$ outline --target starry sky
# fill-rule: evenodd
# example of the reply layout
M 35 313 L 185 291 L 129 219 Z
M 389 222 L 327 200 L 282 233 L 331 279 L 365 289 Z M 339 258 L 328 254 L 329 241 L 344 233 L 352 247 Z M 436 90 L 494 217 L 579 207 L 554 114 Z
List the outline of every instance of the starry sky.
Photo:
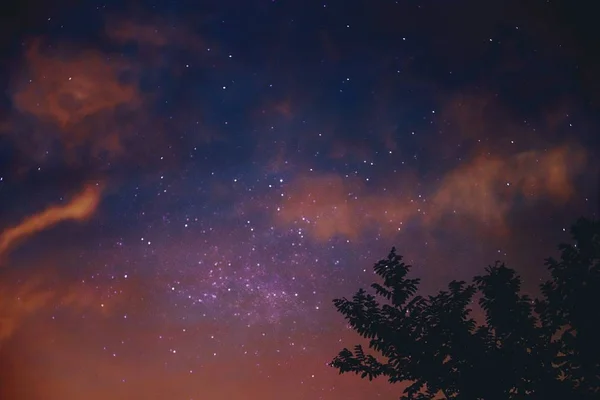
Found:
M 0 398 L 8 400 L 194 399 L 327 400 L 395 399 L 400 388 L 338 374 L 326 365 L 343 347 L 355 344 L 357 338 L 331 306 L 333 297 L 348 296 L 373 281 L 372 265 L 395 245 L 421 279 L 424 293 L 437 290 L 453 279 L 468 279 L 499 259 L 521 272 L 527 291 L 534 291 L 544 274 L 543 259 L 553 254 L 578 215 L 597 216 L 598 206 L 598 61 L 590 50 L 599 48 L 589 11 L 552 1 L 358 1 L 264 0 L 93 2 L 23 0 L 2 14 L 0 42 L 2 96 L 0 100 Z

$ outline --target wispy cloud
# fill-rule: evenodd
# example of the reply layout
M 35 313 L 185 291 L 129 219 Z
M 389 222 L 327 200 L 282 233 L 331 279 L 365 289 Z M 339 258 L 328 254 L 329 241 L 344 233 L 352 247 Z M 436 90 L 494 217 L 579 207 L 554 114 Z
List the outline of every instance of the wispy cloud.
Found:
M 53 205 L 38 213 L 28 216 L 21 222 L 15 226 L 5 229 L 0 235 L 0 257 L 4 256 L 12 250 L 18 243 L 35 234 L 51 227 L 63 221 L 71 220 L 80 221 L 87 219 L 96 211 L 101 198 L 102 186 L 89 184 L 66 204 L 62 205 Z

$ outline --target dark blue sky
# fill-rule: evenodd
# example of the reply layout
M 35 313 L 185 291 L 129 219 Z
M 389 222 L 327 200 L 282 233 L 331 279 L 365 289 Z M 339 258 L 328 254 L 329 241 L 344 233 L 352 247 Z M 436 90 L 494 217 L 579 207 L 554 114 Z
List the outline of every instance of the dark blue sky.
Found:
M 451 279 L 467 279 L 500 258 L 523 274 L 527 291 L 534 290 L 543 274 L 543 261 L 567 235 L 569 225 L 578 215 L 598 215 L 598 83 L 597 36 L 585 7 L 569 8 L 567 2 L 467 1 L 242 1 L 99 3 L 25 1 L 15 5 L 2 15 L 0 49 L 3 55 L 0 151 L 0 320 L 1 399 L 282 399 L 338 399 L 395 398 L 400 388 L 338 375 L 324 364 L 355 339 L 330 304 L 335 296 L 348 296 L 371 282 L 371 266 L 394 245 L 416 269 L 426 291 L 438 289 Z

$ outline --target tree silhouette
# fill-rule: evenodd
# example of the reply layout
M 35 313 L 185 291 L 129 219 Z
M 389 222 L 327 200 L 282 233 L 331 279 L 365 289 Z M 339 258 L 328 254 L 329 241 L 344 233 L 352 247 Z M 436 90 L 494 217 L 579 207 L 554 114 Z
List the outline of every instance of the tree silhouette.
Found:
M 559 261 L 549 257 L 545 263 L 552 277 L 541 286 L 541 297 L 535 300 L 521 293 L 521 280 L 515 271 L 498 262 L 486 269 L 484 275 L 473 278 L 472 283 L 452 281 L 446 290 L 430 296 L 417 295 L 420 280 L 408 277 L 410 269 L 393 247 L 387 258 L 375 263 L 374 270 L 382 282 L 372 284 L 373 295 L 361 289 L 350 299 L 334 299 L 335 306 L 352 328 L 368 341 L 369 354 L 358 344 L 353 351 L 344 348 L 330 364 L 341 373 L 353 372 L 364 378 L 386 377 L 392 383 L 403 382 L 406 386 L 400 399 L 432 399 L 436 398 L 459 399 L 578 399 L 597 398 L 600 392 L 600 222 L 580 218 L 570 230 L 575 243 L 560 245 L 561 255 Z M 486 320 L 479 325 L 472 315 L 472 306 L 477 298 Z

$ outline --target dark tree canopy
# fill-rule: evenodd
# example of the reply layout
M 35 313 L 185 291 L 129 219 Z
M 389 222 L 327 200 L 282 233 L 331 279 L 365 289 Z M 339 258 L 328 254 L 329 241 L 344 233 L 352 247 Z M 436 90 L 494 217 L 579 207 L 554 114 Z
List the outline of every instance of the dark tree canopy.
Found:
M 432 399 L 437 398 L 460 399 L 577 399 L 600 398 L 600 222 L 580 218 L 570 230 L 575 243 L 560 245 L 560 260 L 550 258 L 545 261 L 552 278 L 541 286 L 541 296 L 537 300 L 521 294 L 521 280 L 515 271 L 500 263 L 487 268 L 484 275 L 473 278 L 472 283 L 452 281 L 447 289 L 432 296 L 418 296 L 419 279 L 409 278 L 409 268 L 393 248 L 387 258 L 376 263 L 373 269 L 382 282 L 372 284 L 373 295 L 361 289 L 350 299 L 335 299 L 334 304 L 353 329 L 368 341 L 369 351 L 358 345 L 352 351 L 344 348 L 330 364 L 341 373 L 353 372 L 369 379 L 384 375 L 392 383 L 403 382 L 406 386 L 401 399 Z M 473 319 L 471 307 L 477 298 L 486 322 L 480 325 Z

